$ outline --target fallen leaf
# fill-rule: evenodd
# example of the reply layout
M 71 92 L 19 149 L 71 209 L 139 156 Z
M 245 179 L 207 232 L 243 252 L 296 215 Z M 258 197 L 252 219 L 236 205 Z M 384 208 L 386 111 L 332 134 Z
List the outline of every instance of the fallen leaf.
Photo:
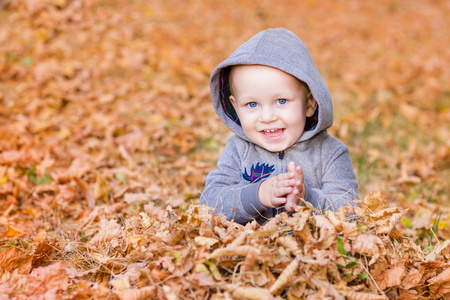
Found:
M 11 272 L 15 270 L 20 274 L 28 274 L 30 271 L 33 257 L 32 254 L 27 253 L 18 248 L 14 247 L 4 249 L 0 248 L 0 269 L 4 271 Z
M 97 171 L 97 176 L 93 195 L 96 203 L 102 202 L 105 203 L 109 203 L 109 189 L 108 185 L 103 177 Z
M 153 286 L 148 286 L 137 289 L 128 289 L 114 292 L 114 294 L 118 296 L 120 300 L 133 300 L 148 299 L 152 297 L 156 294 L 156 288 Z

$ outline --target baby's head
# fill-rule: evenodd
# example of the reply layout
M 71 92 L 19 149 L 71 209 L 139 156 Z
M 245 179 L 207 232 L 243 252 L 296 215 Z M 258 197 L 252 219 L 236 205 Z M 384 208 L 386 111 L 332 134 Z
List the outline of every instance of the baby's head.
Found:
M 314 115 L 317 107 L 317 103 L 306 84 L 289 74 L 276 68 L 262 65 L 238 65 L 232 67 L 229 78 L 231 94 L 229 98 L 239 118 L 243 130 L 248 139 L 265 149 L 272 152 L 284 151 L 298 141 L 305 128 L 306 118 Z

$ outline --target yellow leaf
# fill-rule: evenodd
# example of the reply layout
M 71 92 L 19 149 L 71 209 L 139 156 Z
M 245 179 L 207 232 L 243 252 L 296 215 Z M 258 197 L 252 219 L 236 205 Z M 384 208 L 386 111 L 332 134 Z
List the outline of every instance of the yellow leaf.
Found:
M 66 3 L 66 0 L 53 0 L 53 2 L 56 6 L 61 7 L 59 8 L 65 7 Z
M 163 122 L 164 118 L 160 115 L 155 115 L 151 117 L 150 118 L 150 122 L 153 123 L 159 123 Z
M 5 236 L 8 237 L 18 237 L 23 235 L 24 233 L 18 229 L 10 225 L 9 224 L 5 233 Z
M 2 175 L 4 176 L 0 177 L 0 186 L 6 184 L 8 181 L 8 179 L 6 175 Z
M 40 27 L 42 28 L 38 28 L 35 32 L 36 39 L 44 42 L 48 40 L 50 35 L 47 29 Z

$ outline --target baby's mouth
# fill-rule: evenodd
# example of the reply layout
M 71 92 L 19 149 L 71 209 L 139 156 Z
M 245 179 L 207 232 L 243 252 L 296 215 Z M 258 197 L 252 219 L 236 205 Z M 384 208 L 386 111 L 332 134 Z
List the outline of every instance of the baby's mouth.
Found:
M 265 136 L 271 138 L 280 136 L 284 131 L 284 129 L 280 128 L 276 128 L 278 129 L 274 129 L 262 130 L 261 133 Z

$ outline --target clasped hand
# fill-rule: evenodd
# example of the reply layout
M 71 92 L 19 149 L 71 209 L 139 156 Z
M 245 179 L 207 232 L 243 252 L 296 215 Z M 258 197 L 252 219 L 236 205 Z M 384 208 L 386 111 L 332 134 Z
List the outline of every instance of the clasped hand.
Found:
M 301 166 L 296 167 L 294 162 L 290 162 L 288 166 L 288 172 L 271 177 L 262 183 L 259 188 L 258 194 L 261 204 L 267 207 L 274 208 L 284 205 L 287 212 L 293 212 L 298 203 L 300 198 L 304 198 L 305 194 L 304 175 Z

